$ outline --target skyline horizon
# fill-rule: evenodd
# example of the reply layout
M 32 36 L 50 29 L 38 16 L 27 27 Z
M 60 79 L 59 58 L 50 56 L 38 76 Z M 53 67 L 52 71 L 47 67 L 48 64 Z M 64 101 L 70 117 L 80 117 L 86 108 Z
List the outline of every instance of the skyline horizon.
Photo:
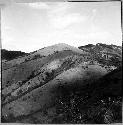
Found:
M 70 46 L 72 45 L 70 45 L 66 43 L 62 43 L 64 42 L 60 43 L 57 43 L 52 45 L 46 46 L 43 47 L 38 49 L 39 50 L 35 50 L 28 52 L 20 50 L 17 50 L 13 49 L 15 50 L 3 48 L 0 49 L 4 50 L 4 49 L 8 51 L 19 51 L 27 53 L 31 53 L 35 51 L 41 50 L 41 49 L 45 48 L 56 45 L 61 44 L 65 44 Z M 79 49 L 79 47 L 84 46 L 91 44 L 93 45 L 100 44 L 113 45 L 120 47 L 122 47 L 122 45 L 110 44 L 108 44 L 99 42 L 94 44 L 90 43 L 86 44 L 76 47 L 76 46 L 71 46 L 77 48 Z
M 46 2 L 24 3 L 19 3 L 11 4 L 4 6 L 1 10 L 1 34 L 2 48 L 17 50 L 20 50 L 26 52 L 32 52 L 41 48 L 53 45 L 59 43 L 65 43 L 72 46 L 78 47 L 78 46 L 90 44 L 90 40 L 92 44 L 101 43 L 108 44 L 112 44 L 122 46 L 122 40 L 121 17 L 121 2 L 119 1 L 115 2 L 111 1 L 112 2 L 92 2 L 94 3 L 86 2 L 50 2 Z

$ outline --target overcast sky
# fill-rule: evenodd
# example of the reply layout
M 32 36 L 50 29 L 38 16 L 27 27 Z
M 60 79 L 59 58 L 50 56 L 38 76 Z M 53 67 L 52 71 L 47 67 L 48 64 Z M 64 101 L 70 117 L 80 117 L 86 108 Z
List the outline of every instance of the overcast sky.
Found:
M 101 43 L 120 45 L 122 44 L 121 23 L 121 3 L 119 2 L 64 2 L 42 2 L 38 3 L 25 3 L 13 4 L 7 5 L 2 8 L 1 17 L 1 30 L 2 48 L 10 50 L 19 50 L 27 52 L 31 52 L 42 48 L 48 46 L 59 43 L 65 43 L 76 47 L 92 43 L 92 44 Z

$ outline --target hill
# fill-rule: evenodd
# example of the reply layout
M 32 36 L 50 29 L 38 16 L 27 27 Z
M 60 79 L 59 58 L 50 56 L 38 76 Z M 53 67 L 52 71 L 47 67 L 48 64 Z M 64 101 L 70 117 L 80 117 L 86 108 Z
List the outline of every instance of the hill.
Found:
M 9 51 L 5 49 L 1 49 L 1 58 L 3 61 L 7 61 L 17 58 L 17 57 L 26 55 L 27 53 L 19 51 Z
M 22 57 L 17 58 L 9 61 L 5 63 L 2 63 L 2 66 L 3 70 L 8 69 L 15 66 L 16 65 L 18 65 L 25 62 L 37 59 L 38 58 L 40 58 L 48 56 L 52 54 L 66 50 L 71 50 L 73 52 L 81 54 L 87 53 L 75 47 L 73 47 L 69 45 L 62 43 L 60 43 L 52 46 L 50 46 L 46 47 L 36 51 L 32 52 L 29 54 Z
M 93 54 L 87 49 L 83 49 L 83 50 L 61 43 L 41 49 L 18 58 L 2 63 L 2 116 L 2 122 L 39 123 L 86 123 L 86 122 L 90 123 L 94 122 L 103 123 L 120 121 L 120 112 L 119 117 L 112 120 L 106 121 L 100 116 L 101 120 L 91 120 L 94 118 L 94 114 L 90 119 L 90 117 L 84 112 L 93 110 L 92 112 L 97 112 L 93 108 L 88 106 L 95 106 L 94 103 L 100 101 L 104 94 L 107 100 L 111 95 L 115 100 L 115 104 L 121 96 L 121 75 L 116 72 L 121 73 L 121 70 L 118 70 L 118 66 L 111 64 L 103 63 L 95 58 Z M 85 116 L 83 118 L 82 115 L 85 115 L 89 118 L 85 120 Z M 81 107 L 78 103 L 79 100 L 82 105 Z M 109 101 L 107 103 L 108 107 L 110 107 Z M 119 109 L 121 105 L 118 102 Z M 121 58 L 120 52 L 118 57 Z M 98 111 L 102 113 L 100 108 Z M 88 49 L 88 46 L 84 47 Z M 115 89 L 115 95 L 113 92 Z M 76 110 L 80 110 L 81 108 L 81 112 Z M 73 111 L 76 114 L 72 114 Z M 108 82 L 106 86 L 106 81 Z M 83 111 L 85 114 L 82 114 Z M 104 60 L 107 61 L 107 59 Z M 121 100 L 118 101 L 121 102 Z
M 63 116 L 54 118 L 54 122 L 52 123 L 76 123 L 81 124 L 79 123 L 90 124 L 101 124 L 117 123 L 121 123 L 122 121 L 122 96 L 121 98 L 122 92 L 122 87 L 121 89 L 122 83 L 122 67 L 121 67 L 117 69 L 116 69 L 95 81 L 90 84 L 90 81 L 88 81 L 88 84 L 84 86 L 79 86 L 78 88 L 74 88 L 73 90 L 73 87 L 68 89 L 62 88 L 61 89 L 57 102 L 57 109 L 61 115 Z M 65 117 L 68 116 L 70 117 Z
M 25 56 L 14 59 L 6 62 L 2 63 L 2 75 L 3 73 L 2 80 L 2 88 L 7 85 L 8 86 L 14 82 L 15 83 L 20 80 L 23 81 L 27 80 L 30 75 L 34 72 L 39 69 L 45 64 L 47 63 L 47 64 L 56 59 L 60 59 L 64 58 L 68 56 L 74 55 L 78 55 L 82 54 L 83 55 L 87 55 L 87 53 L 82 51 L 78 49 L 65 44 L 58 44 L 53 46 L 52 46 L 36 51 Z M 51 52 L 48 54 L 49 50 Z M 47 55 L 45 55 L 46 53 Z
M 84 51 L 88 52 L 93 56 L 94 60 L 96 60 L 100 63 L 104 64 L 105 65 L 112 65 L 118 67 L 121 65 L 122 65 L 122 47 L 120 46 L 112 45 L 108 45 L 100 43 L 99 43 L 95 45 L 91 44 L 89 44 L 85 46 L 83 46 L 77 47 L 80 49 Z

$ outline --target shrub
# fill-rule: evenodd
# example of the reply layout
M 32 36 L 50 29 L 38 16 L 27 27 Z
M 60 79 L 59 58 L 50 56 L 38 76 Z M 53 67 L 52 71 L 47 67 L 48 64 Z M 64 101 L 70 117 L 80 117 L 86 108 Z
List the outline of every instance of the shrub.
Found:
M 66 87 L 66 86 L 61 84 L 58 89 L 58 96 L 56 100 L 56 110 L 58 115 L 62 114 L 64 116 L 62 116 L 64 120 L 62 123 L 70 123 L 75 124 L 79 123 L 80 124 L 84 123 L 84 124 L 88 123 L 90 124 L 95 123 L 99 124 L 106 123 L 114 123 L 119 122 L 119 124 L 122 120 L 122 99 L 121 95 L 117 93 L 117 95 L 114 94 L 113 95 L 110 89 L 111 86 L 113 88 L 113 84 L 109 76 L 108 75 L 108 79 L 110 79 L 109 85 L 107 86 L 105 81 L 101 80 L 101 82 L 97 81 L 94 81 L 94 83 L 83 86 L 78 86 L 77 87 L 78 82 L 73 83 L 77 86 L 72 86 Z M 120 87 L 119 80 L 115 80 L 117 81 L 114 81 L 115 86 L 114 87 L 119 89 L 118 90 L 118 91 L 122 91 L 118 88 Z M 56 121 L 59 121 L 59 118 L 57 118 Z M 116 86 L 116 83 L 119 84 L 119 85 Z M 105 79 L 105 80 L 109 81 L 106 79 Z M 107 93 L 108 91 L 108 95 Z
M 39 54 L 35 55 L 34 56 L 32 59 L 37 59 L 43 57 Z

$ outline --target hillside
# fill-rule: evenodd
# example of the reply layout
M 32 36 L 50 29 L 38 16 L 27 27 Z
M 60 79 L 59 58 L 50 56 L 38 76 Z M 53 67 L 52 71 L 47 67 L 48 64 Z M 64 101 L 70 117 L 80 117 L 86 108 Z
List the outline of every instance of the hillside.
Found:
M 87 46 L 83 48 L 87 49 L 80 49 L 61 43 L 38 50 L 18 58 L 2 63 L 2 116 L 2 122 L 33 123 L 84 123 L 88 122 L 89 123 L 96 122 L 100 123 L 115 122 L 121 122 L 120 116 L 114 120 L 107 121 L 101 120 L 98 121 L 96 120 L 93 121 L 94 116 L 92 114 L 91 120 L 85 119 L 85 116 L 83 117 L 80 115 L 88 115 L 82 113 L 93 110 L 93 108 L 85 107 L 85 106 L 95 106 L 94 104 L 100 100 L 103 95 L 107 95 L 106 99 L 112 96 L 116 103 L 121 96 L 121 70 L 117 69 L 118 66 L 111 64 L 103 63 L 95 58 L 90 51 Z M 118 57 L 122 59 L 121 54 L 118 50 Z M 109 101 L 105 103 L 110 107 Z M 121 105 L 118 102 L 118 104 L 119 109 Z M 77 103 L 81 102 L 81 106 Z M 81 109 L 81 111 L 76 112 L 76 111 Z M 114 54 L 115 50 L 111 52 Z M 108 81 L 107 85 L 104 84 Z M 81 100 L 85 99 L 85 102 Z M 73 111 L 76 114 L 72 114 Z M 74 101 L 77 99 L 79 101 Z M 89 47 L 93 47 L 92 45 Z M 113 92 L 115 89 L 115 93 Z M 102 52 L 102 50 L 99 51 Z M 107 59 L 104 60 L 107 61 Z M 98 110 L 101 111 L 101 109 Z
M 102 124 L 117 123 L 121 123 L 122 121 L 122 87 L 121 89 L 122 83 L 122 67 L 119 68 L 107 74 L 99 79 L 95 81 L 90 84 L 90 81 L 88 81 L 88 84 L 84 86 L 79 86 L 79 88 L 74 88 L 65 89 L 61 88 L 61 90 L 57 101 L 57 110 L 59 111 L 59 115 L 62 114 L 61 117 L 57 117 L 55 118 L 53 123 L 76 123 L 81 124 L 79 123 L 90 124 L 97 124 L 104 123 Z M 61 92 L 63 92 L 64 93 L 60 93 Z M 70 117 L 65 117 L 68 116 Z
M 88 52 L 92 55 L 94 60 L 96 60 L 100 63 L 103 63 L 105 65 L 112 65 L 118 67 L 121 65 L 122 65 L 122 47 L 120 46 L 112 45 L 108 45 L 100 43 L 99 43 L 95 45 L 91 44 L 89 44 L 85 46 L 83 46 L 77 47 L 80 49 L 84 51 Z
M 6 61 L 7 61 L 17 58 L 17 57 L 26 55 L 27 53 L 19 51 L 9 51 L 5 49 L 1 49 L 1 58 L 3 62 Z
M 66 50 L 71 50 L 73 52 L 81 54 L 87 53 L 75 47 L 73 47 L 69 45 L 62 43 L 60 43 L 52 46 L 49 46 L 33 52 L 25 56 L 14 59 L 4 63 L 2 63 L 2 68 L 3 70 L 8 69 L 17 65 L 19 65 L 25 62 L 37 59 L 38 58 L 40 58 L 48 56 L 52 54 Z

